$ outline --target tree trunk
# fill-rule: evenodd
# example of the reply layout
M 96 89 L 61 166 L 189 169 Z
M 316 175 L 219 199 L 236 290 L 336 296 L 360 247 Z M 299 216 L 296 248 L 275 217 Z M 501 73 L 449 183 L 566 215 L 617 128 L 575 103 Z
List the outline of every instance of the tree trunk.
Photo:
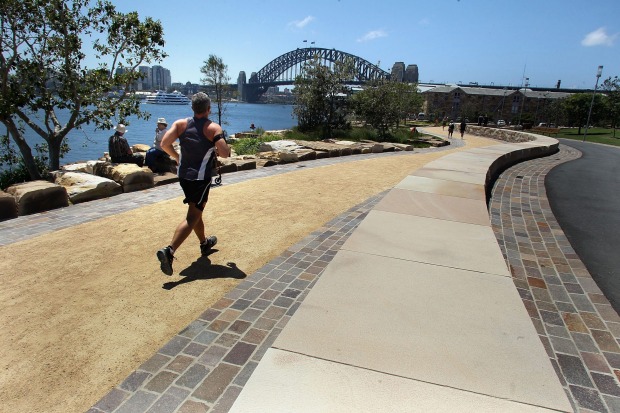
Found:
M 49 165 L 48 166 L 50 171 L 55 171 L 60 169 L 60 150 L 62 142 L 62 139 L 54 139 L 48 142 Z
M 13 140 L 17 145 L 21 153 L 24 164 L 32 180 L 38 180 L 42 179 L 41 175 L 37 167 L 33 156 L 32 155 L 31 148 L 20 133 L 18 129 L 12 121 L 3 122 L 7 128 L 8 131 Z

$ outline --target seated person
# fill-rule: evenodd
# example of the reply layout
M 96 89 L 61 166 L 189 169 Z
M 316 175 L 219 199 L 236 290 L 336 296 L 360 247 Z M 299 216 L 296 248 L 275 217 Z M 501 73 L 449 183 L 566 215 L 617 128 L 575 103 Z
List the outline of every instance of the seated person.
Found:
M 167 130 L 167 123 L 165 118 L 158 118 L 157 123 L 156 132 L 152 148 L 147 151 L 145 159 L 145 163 L 153 172 L 158 173 L 169 172 L 171 163 L 168 155 L 161 149 L 161 141 Z
M 123 136 L 127 130 L 124 124 L 118 124 L 113 135 L 109 139 L 109 154 L 113 163 L 132 163 L 142 167 L 144 163 L 144 158 L 141 156 L 133 153 L 127 141 Z

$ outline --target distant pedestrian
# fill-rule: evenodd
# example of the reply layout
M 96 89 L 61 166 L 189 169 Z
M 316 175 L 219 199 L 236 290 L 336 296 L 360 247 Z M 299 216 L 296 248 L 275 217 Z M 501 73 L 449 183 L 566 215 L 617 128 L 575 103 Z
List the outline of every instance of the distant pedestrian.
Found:
M 460 132 L 462 140 L 464 138 L 464 134 L 466 130 L 467 125 L 466 124 L 465 120 L 462 120 L 460 124 Z
M 448 137 L 451 138 L 453 137 L 453 133 L 455 128 L 455 125 L 453 121 L 451 120 L 448 126 Z
M 124 135 L 127 131 L 125 124 L 118 124 L 115 129 L 115 133 L 109 138 L 109 153 L 112 163 L 132 163 L 142 167 L 144 163 L 144 158 L 141 156 L 133 153 Z
M 218 156 L 225 158 L 230 156 L 230 149 L 227 144 L 221 126 L 209 119 L 211 108 L 211 100 L 207 94 L 200 92 L 192 96 L 192 109 L 194 113 L 193 117 L 176 120 L 163 138 L 161 144 L 162 149 L 179 163 L 178 170 L 179 182 L 185 196 L 184 203 L 189 204 L 186 216 L 176 228 L 171 243 L 156 253 L 162 272 L 167 275 L 173 275 L 172 263 L 175 252 L 193 231 L 199 239 L 201 254 L 206 255 L 217 242 L 217 238 L 213 236 L 206 237 L 202 213 L 207 202 L 211 183 L 211 175 Z M 181 156 L 176 152 L 172 145 L 178 139 L 180 140 Z
M 444 131 L 447 124 L 447 120 L 445 117 L 442 121 L 442 131 Z

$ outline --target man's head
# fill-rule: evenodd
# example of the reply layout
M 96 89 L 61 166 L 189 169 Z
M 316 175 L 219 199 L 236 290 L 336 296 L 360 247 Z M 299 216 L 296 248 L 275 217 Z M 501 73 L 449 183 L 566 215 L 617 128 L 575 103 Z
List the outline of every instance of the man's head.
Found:
M 118 124 L 115 130 L 116 130 L 116 133 L 123 135 L 127 130 L 125 125 L 123 124 Z
M 202 114 L 206 112 L 210 109 L 211 104 L 211 100 L 207 94 L 202 92 L 197 92 L 199 93 L 194 94 L 192 98 L 192 109 L 195 114 Z

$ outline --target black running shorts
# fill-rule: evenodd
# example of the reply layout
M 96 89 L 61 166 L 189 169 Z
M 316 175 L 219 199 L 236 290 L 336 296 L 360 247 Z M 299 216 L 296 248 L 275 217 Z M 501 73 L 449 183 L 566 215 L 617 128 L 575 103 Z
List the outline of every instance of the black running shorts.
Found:
M 208 197 L 211 184 L 211 180 L 190 180 L 180 179 L 179 182 L 182 189 L 185 195 L 184 203 L 194 203 L 198 209 L 203 210 L 205 205 L 208 200 Z

